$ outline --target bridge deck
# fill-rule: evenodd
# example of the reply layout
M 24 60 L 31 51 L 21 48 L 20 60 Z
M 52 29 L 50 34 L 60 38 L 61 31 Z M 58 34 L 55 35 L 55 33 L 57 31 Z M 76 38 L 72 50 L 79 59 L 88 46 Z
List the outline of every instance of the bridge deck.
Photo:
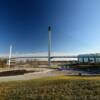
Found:
M 21 57 L 12 57 L 12 59 L 23 58 L 48 58 L 48 56 L 26 56 L 28 57 L 21 56 L 23 57 L 19 56 Z M 78 56 L 51 56 L 51 58 L 78 58 Z

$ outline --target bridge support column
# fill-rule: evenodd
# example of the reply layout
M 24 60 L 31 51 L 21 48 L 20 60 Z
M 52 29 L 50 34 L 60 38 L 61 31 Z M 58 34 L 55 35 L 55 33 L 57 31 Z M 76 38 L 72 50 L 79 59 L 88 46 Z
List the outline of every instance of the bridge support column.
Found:
M 51 27 L 49 25 L 48 30 L 48 66 L 51 66 Z

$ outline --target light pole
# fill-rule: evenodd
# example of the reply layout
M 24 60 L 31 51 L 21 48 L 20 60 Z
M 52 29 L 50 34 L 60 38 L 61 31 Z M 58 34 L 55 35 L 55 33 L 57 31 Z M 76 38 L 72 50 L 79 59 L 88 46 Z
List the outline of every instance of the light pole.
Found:
M 48 66 L 51 66 L 51 27 L 49 25 L 48 30 Z

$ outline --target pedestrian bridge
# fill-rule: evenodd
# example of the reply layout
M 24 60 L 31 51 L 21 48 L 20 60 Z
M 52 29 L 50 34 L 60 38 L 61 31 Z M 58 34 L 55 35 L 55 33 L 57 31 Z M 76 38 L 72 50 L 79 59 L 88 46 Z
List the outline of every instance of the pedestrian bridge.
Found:
M 16 59 L 17 59 L 20 58 L 18 59 L 23 58 L 48 58 L 48 56 L 16 56 L 11 58 Z M 50 57 L 51 59 L 56 58 L 78 58 L 78 56 L 52 56 Z

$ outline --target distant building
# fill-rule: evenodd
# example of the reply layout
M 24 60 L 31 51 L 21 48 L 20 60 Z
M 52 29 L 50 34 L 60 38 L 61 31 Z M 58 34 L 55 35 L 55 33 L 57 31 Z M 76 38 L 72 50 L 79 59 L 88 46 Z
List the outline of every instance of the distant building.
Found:
M 97 54 L 83 54 L 78 56 L 78 62 L 81 63 L 100 63 L 100 53 L 95 53 Z

